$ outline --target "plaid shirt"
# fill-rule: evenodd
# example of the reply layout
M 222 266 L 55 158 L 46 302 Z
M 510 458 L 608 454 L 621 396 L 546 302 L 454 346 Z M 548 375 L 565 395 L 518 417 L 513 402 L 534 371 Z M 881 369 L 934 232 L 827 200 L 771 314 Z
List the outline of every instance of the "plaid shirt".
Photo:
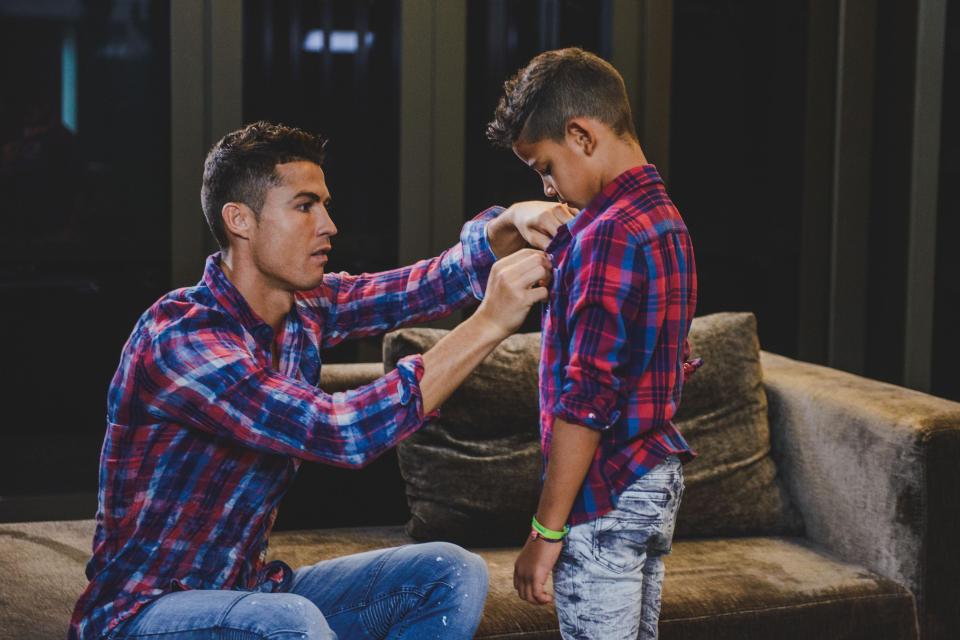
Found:
M 419 385 L 424 366 L 420 355 L 403 358 L 394 372 L 358 389 L 329 395 L 317 389 L 321 367 L 320 350 L 346 339 L 385 332 L 401 325 L 437 318 L 482 297 L 494 256 L 486 236 L 486 222 L 500 212 L 491 208 L 464 226 L 460 243 L 430 261 L 375 275 L 326 274 L 320 289 L 298 293 L 281 333 L 282 347 L 278 371 L 271 366 L 272 329 L 257 316 L 222 271 L 217 253 L 209 258 L 200 284 L 171 292 L 154 304 L 139 320 L 125 346 L 108 395 L 107 429 L 101 457 L 99 500 L 92 557 L 85 571 L 90 582 L 75 607 L 68 638 L 84 640 L 101 637 L 153 600 L 169 592 L 184 589 L 286 590 L 293 574 L 283 562 L 265 563 L 268 538 L 279 504 L 303 460 L 359 468 L 418 429 L 425 419 Z
M 540 373 L 540 421 L 542 446 L 545 462 L 549 455 L 554 419 L 604 431 L 600 444 L 568 519 L 571 525 L 592 520 L 615 508 L 622 491 L 669 455 L 678 454 L 684 462 L 696 455 L 670 421 L 679 405 L 688 347 L 686 340 L 696 303 L 696 276 L 693 250 L 686 226 L 665 191 L 660 176 L 651 164 L 626 171 L 605 187 L 574 219 L 561 229 L 546 250 L 554 262 L 553 284 L 543 315 Z

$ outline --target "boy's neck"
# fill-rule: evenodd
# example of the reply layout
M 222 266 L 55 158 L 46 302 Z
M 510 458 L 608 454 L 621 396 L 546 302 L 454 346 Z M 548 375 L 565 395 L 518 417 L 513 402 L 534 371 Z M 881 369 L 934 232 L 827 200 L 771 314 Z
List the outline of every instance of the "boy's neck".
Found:
M 609 147 L 610 152 L 603 166 L 601 178 L 601 190 L 623 173 L 635 167 L 649 164 L 640 145 L 636 140 L 617 137 L 613 139 Z

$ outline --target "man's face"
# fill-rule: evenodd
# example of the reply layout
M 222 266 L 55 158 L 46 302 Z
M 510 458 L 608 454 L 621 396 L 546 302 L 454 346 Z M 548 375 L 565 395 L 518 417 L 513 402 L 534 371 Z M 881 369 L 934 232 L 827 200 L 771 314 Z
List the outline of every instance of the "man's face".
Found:
M 536 171 L 542 179 L 545 195 L 549 198 L 556 198 L 581 210 L 599 192 L 592 174 L 593 168 L 582 148 L 574 142 L 569 134 L 561 143 L 550 139 L 544 139 L 536 142 L 518 141 L 513 145 L 513 150 L 519 159 Z
M 322 167 L 308 161 L 296 161 L 275 166 L 282 183 L 268 188 L 258 222 L 250 233 L 250 250 L 253 261 L 266 280 L 278 288 L 290 291 L 314 289 L 321 284 L 328 253 L 331 248 L 331 238 L 338 232 L 328 212 L 331 197 L 326 185 Z

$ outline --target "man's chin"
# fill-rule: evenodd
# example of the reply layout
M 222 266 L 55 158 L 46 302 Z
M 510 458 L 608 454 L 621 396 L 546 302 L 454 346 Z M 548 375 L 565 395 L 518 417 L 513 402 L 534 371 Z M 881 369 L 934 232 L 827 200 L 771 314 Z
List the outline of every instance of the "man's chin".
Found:
M 296 283 L 296 290 L 301 291 L 309 291 L 320 287 L 323 283 L 324 272 L 321 268 L 319 275 L 309 280 L 304 280 Z

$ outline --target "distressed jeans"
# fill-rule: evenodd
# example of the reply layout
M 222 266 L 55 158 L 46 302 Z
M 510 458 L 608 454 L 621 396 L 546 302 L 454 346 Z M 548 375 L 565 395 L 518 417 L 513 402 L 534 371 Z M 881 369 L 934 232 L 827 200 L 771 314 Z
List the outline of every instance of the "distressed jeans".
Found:
M 296 570 L 289 593 L 267 593 L 224 590 L 190 590 L 167 594 L 156 600 L 109 636 L 111 640 L 293 640 L 372 638 L 471 638 L 479 623 L 488 589 L 487 567 L 481 558 L 455 545 L 440 542 L 413 545 L 367 552 L 322 562 Z
M 554 570 L 554 593 L 561 633 L 564 639 L 649 640 L 657 638 L 664 565 L 662 557 L 670 552 L 676 517 L 683 490 L 683 475 L 680 461 L 675 455 L 670 457 L 628 487 L 621 495 L 616 509 L 592 521 L 573 526 L 565 540 L 562 552 Z

